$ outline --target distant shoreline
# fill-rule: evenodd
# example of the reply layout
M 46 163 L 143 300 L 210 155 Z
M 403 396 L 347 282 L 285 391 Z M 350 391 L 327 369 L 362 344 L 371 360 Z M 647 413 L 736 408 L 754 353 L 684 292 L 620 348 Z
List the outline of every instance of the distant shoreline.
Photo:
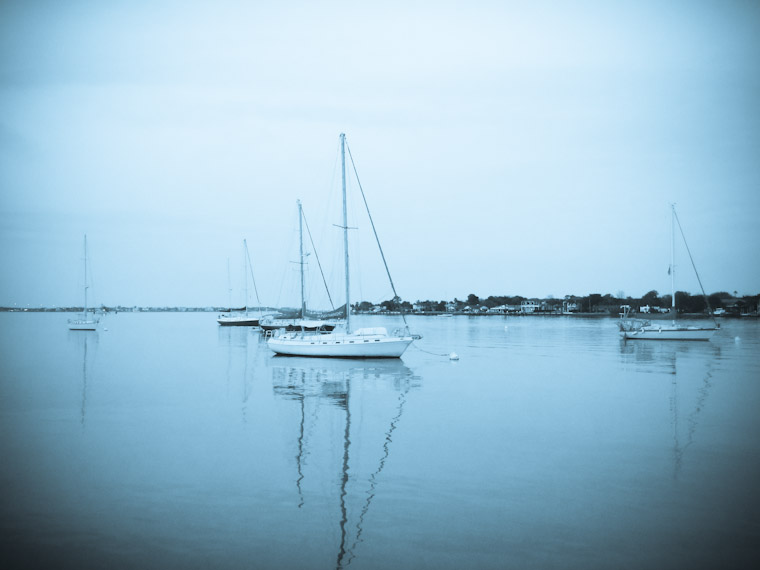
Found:
M 224 307 L 143 307 L 132 308 L 110 307 L 99 307 L 97 308 L 89 308 L 88 311 L 116 313 L 173 312 L 229 312 L 230 308 Z M 45 307 L 30 307 L 26 308 L 12 307 L 0 307 L 0 312 L 46 312 L 79 313 L 83 312 L 83 307 L 78 307 L 53 308 Z M 279 309 L 263 308 L 262 311 L 276 311 Z M 251 308 L 249 311 L 257 312 L 260 310 Z M 241 311 L 245 309 L 232 309 L 232 311 Z
M 424 312 L 405 312 L 406 316 L 434 317 L 451 316 L 479 318 L 490 317 L 514 318 L 531 317 L 607 318 L 619 319 L 620 315 L 609 312 L 555 312 L 543 311 L 502 313 L 457 311 L 457 312 L 428 311 Z M 213 313 L 230 312 L 229 307 L 157 307 L 115 308 L 106 307 L 95 309 L 100 313 L 130 313 L 134 314 L 145 313 Z M 83 308 L 72 307 L 60 308 L 38 307 L 21 308 L 15 307 L 0 307 L 0 312 L 31 313 L 49 312 L 64 313 L 81 313 Z M 669 314 L 659 314 L 635 313 L 631 316 L 645 320 L 669 320 L 673 317 Z M 380 311 L 378 312 L 355 312 L 351 314 L 369 316 L 398 316 L 402 312 L 394 311 Z M 700 319 L 713 318 L 712 315 L 701 313 L 678 313 L 678 319 Z M 718 318 L 758 318 L 758 314 L 727 314 L 718 316 Z M 278 312 L 283 309 L 268 308 L 249 308 L 249 312 Z M 232 309 L 232 312 L 237 312 L 245 309 Z

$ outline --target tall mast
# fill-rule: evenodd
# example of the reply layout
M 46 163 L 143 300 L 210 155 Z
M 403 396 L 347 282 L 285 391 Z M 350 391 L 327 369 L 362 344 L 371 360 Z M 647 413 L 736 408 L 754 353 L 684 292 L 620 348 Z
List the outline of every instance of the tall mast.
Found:
M 248 314 L 248 310 L 247 303 L 248 299 L 247 278 L 247 272 L 248 268 L 247 261 L 247 244 L 246 239 L 243 240 L 244 248 L 243 254 L 244 258 L 244 306 L 246 315 Z
M 261 312 L 261 304 L 256 285 L 251 261 L 249 252 L 247 246 L 247 240 L 244 239 L 244 246 L 246 262 L 247 270 L 249 270 L 251 275 L 253 287 L 255 293 L 258 306 L 259 312 Z M 247 273 L 246 275 L 246 292 L 247 290 Z
M 230 260 L 228 256 L 227 261 L 228 285 L 228 297 L 229 309 L 227 310 L 231 311 L 232 307 L 231 298 L 232 289 L 231 285 L 230 266 Z
M 300 258 L 300 280 L 301 302 L 301 319 L 306 318 L 306 311 L 304 289 L 304 260 L 303 237 L 303 224 L 302 205 L 300 200 L 297 200 L 299 221 L 299 236 Z
M 346 194 L 346 181 L 345 158 L 345 133 L 340 133 L 341 149 L 342 183 L 343 218 L 344 240 L 345 281 L 346 325 L 346 333 L 351 333 L 350 322 L 350 297 L 349 262 L 348 239 L 347 207 Z
M 87 239 L 85 233 L 84 240 L 84 308 L 83 312 L 86 314 L 88 305 L 87 300 L 88 281 L 87 266 Z
M 675 265 L 674 260 L 675 222 L 675 213 L 674 204 L 671 204 L 672 213 L 671 218 L 671 264 L 670 268 L 671 282 L 671 307 L 673 319 L 677 318 L 676 317 L 675 289 L 674 284 Z

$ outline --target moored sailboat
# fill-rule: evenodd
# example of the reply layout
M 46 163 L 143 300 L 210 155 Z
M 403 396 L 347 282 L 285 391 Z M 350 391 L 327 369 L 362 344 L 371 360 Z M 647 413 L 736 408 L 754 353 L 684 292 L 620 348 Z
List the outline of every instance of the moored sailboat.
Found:
M 300 281 L 301 303 L 300 318 L 285 328 L 289 331 L 318 332 L 329 332 L 334 330 L 337 323 L 326 318 L 316 318 L 315 314 L 308 311 L 306 306 L 305 285 L 305 276 L 306 256 L 309 255 L 304 252 L 303 223 L 305 219 L 302 205 L 300 200 L 298 200 L 299 231 Z M 320 316 L 334 316 L 336 312 L 333 305 L 333 311 L 323 312 Z M 328 297 L 332 303 L 329 291 L 325 283 Z M 314 248 L 315 256 L 319 264 L 319 259 Z M 321 273 L 321 263 L 320 268 Z
M 97 331 L 99 324 L 99 318 L 95 316 L 95 312 L 88 309 L 88 291 L 89 287 L 88 276 L 87 251 L 87 237 L 85 234 L 84 239 L 84 304 L 82 313 L 78 318 L 68 319 L 68 329 L 74 331 Z
M 259 326 L 260 316 L 249 315 L 248 304 L 248 283 L 247 279 L 248 271 L 250 270 L 254 288 L 258 303 L 258 294 L 253 273 L 252 266 L 246 240 L 243 240 L 244 250 L 244 295 L 245 305 L 242 312 L 238 313 L 228 312 L 230 313 L 218 315 L 217 321 L 220 326 L 246 326 L 255 327 Z
M 671 277 L 671 311 L 673 319 L 672 324 L 659 324 L 653 325 L 650 321 L 631 318 L 630 313 L 631 308 L 627 305 L 621 307 L 620 334 L 626 340 L 684 340 L 707 341 L 714 335 L 718 328 L 717 322 L 714 326 L 689 326 L 676 323 L 677 311 L 676 307 L 674 250 L 675 246 L 675 225 L 678 224 L 685 245 L 691 259 L 693 267 L 709 309 L 709 304 L 697 272 L 675 210 L 675 205 L 671 203 L 671 263 L 669 269 L 669 273 Z
M 630 306 L 623 306 L 621 316 L 621 337 L 630 340 L 689 340 L 706 341 L 710 340 L 718 328 L 709 326 L 705 327 L 680 325 L 674 322 L 670 324 L 652 324 L 650 321 L 630 318 Z
M 333 331 L 337 324 L 336 319 L 340 319 L 345 313 L 343 308 L 335 309 L 316 251 L 313 240 L 311 240 L 314 255 L 317 261 L 328 298 L 332 307 L 332 310 L 316 311 L 307 309 L 305 290 L 305 275 L 306 259 L 309 254 L 304 251 L 304 240 L 303 227 L 305 223 L 308 231 L 308 224 L 306 220 L 301 201 L 297 200 L 299 224 L 299 253 L 300 279 L 300 296 L 301 304 L 299 309 L 287 310 L 281 309 L 279 313 L 263 317 L 261 321 L 261 330 L 269 336 L 277 330 L 325 333 Z
M 285 333 L 268 341 L 269 348 L 279 355 L 344 358 L 399 358 L 418 335 L 410 334 L 407 325 L 404 330 L 398 329 L 390 333 L 383 327 L 362 328 L 352 331 L 350 313 L 350 281 L 348 243 L 348 224 L 346 190 L 345 134 L 340 134 L 341 150 L 343 224 L 344 273 L 345 281 L 345 331 L 318 335 L 297 332 Z M 388 268 L 378 240 L 378 245 L 387 272 Z M 395 287 L 388 271 L 389 280 L 395 296 Z M 370 215 L 373 231 L 374 226 Z

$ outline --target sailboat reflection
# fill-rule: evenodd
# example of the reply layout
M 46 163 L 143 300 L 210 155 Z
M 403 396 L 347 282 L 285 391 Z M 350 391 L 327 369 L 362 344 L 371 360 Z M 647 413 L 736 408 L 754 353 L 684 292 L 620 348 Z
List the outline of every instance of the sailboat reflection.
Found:
M 218 345 L 227 347 L 227 371 L 226 378 L 228 392 L 233 378 L 242 377 L 242 406 L 241 410 L 243 421 L 247 423 L 248 405 L 253 383 L 252 371 L 258 369 L 257 364 L 261 357 L 261 352 L 259 348 L 262 343 L 260 334 L 247 327 L 218 327 Z M 269 356 L 268 350 L 265 355 Z
M 82 385 L 82 389 L 80 413 L 80 419 L 83 429 L 85 424 L 87 407 L 88 375 L 89 375 L 88 368 L 98 345 L 98 334 L 97 332 L 86 335 L 76 334 L 70 334 L 69 340 L 75 344 L 82 355 L 82 366 L 81 371 Z
M 621 343 L 621 355 L 625 364 L 635 364 L 637 372 L 646 372 L 667 374 L 670 378 L 671 392 L 669 399 L 669 408 L 673 433 L 673 478 L 678 479 L 682 468 L 685 452 L 693 443 L 700 419 L 700 415 L 705 408 L 712 385 L 713 369 L 716 362 L 720 360 L 721 347 L 714 344 L 696 347 L 689 343 L 672 344 L 668 345 L 656 344 Z M 682 402 L 687 402 L 688 413 L 683 416 L 682 409 Z
M 355 549 L 363 540 L 364 524 L 390 455 L 394 435 L 403 414 L 409 391 L 419 387 L 421 379 L 401 362 L 383 359 L 358 361 L 325 360 L 291 357 L 280 366 L 274 365 L 272 372 L 274 393 L 284 399 L 297 402 L 300 417 L 296 442 L 296 487 L 299 499 L 298 508 L 303 508 L 310 496 L 307 475 L 315 480 L 313 487 L 320 488 L 320 477 L 333 481 L 328 488 L 334 489 L 335 481 L 328 473 L 339 464 L 339 473 L 337 478 L 340 534 L 336 565 L 337 569 L 348 566 L 355 557 Z M 313 495 L 314 501 L 320 501 L 319 491 Z M 339 434 L 341 444 L 333 437 Z

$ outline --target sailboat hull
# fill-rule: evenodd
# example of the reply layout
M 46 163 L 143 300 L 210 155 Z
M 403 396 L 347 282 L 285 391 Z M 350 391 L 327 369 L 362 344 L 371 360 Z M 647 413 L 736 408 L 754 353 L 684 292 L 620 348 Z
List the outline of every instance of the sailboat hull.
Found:
M 305 335 L 297 335 L 286 335 L 271 339 L 267 343 L 269 348 L 279 355 L 288 356 L 322 357 L 329 358 L 400 358 L 414 338 L 377 335 L 351 335 L 321 334 Z
M 717 329 L 709 327 L 702 328 L 698 327 L 646 326 L 637 329 L 621 331 L 621 335 L 628 340 L 668 340 L 709 341 Z
M 218 324 L 222 326 L 245 326 L 254 327 L 259 326 L 259 318 L 246 317 L 222 316 L 217 319 Z
M 69 330 L 76 331 L 96 331 L 98 326 L 99 321 L 91 320 L 77 319 L 79 320 L 69 320 L 68 326 Z

